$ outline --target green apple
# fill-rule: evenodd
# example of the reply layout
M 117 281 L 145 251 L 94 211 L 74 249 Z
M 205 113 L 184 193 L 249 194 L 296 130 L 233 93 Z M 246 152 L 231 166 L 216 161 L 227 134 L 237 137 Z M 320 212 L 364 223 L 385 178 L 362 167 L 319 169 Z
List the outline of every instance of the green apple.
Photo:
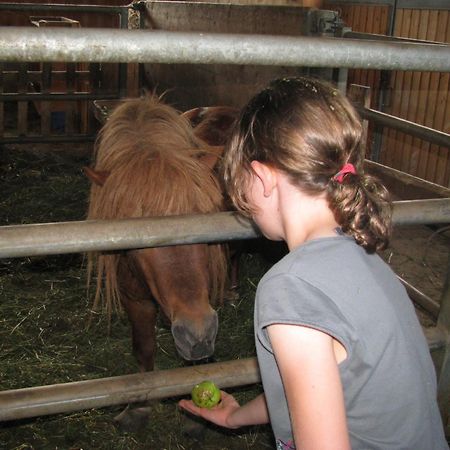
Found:
M 203 408 L 212 408 L 220 402 L 221 398 L 221 393 L 219 388 L 211 381 L 206 380 L 194 386 L 191 392 L 191 396 L 193 401 L 196 406 Z

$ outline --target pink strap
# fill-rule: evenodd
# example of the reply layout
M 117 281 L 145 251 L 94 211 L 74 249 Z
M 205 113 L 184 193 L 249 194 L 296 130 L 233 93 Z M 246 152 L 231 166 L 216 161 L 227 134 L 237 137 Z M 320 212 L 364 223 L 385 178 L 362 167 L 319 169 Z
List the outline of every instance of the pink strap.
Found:
M 337 174 L 334 175 L 333 179 L 337 181 L 338 183 L 342 183 L 346 174 L 352 174 L 356 175 L 356 170 L 353 164 L 349 163 L 346 163 Z

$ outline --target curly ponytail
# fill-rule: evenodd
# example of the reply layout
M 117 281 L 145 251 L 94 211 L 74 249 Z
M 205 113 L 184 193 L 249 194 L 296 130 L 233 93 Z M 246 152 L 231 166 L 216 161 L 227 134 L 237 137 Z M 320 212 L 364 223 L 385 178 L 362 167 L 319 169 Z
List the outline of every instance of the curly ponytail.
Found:
M 370 253 L 385 249 L 388 245 L 391 232 L 391 224 L 392 206 L 389 193 L 385 187 L 373 176 L 365 174 L 347 174 L 341 184 L 332 177 L 327 189 L 327 197 L 330 208 L 333 212 L 336 220 L 340 225 L 344 233 L 352 235 L 358 244 L 362 246 Z

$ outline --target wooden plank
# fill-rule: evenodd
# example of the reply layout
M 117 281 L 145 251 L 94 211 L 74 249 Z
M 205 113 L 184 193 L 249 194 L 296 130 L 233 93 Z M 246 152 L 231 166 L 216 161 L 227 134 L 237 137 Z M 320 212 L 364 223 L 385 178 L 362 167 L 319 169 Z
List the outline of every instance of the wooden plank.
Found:
M 397 134 L 396 130 L 385 128 L 383 134 L 383 142 L 380 157 L 381 155 L 380 161 L 387 166 L 393 166 L 395 147 Z M 392 115 L 398 115 L 398 96 L 394 95 L 394 94 L 401 85 L 400 78 L 402 72 L 394 71 L 391 74 L 389 90 L 389 103 L 385 111 Z M 397 36 L 400 31 L 403 18 L 403 10 L 397 11 L 397 19 L 395 23 L 394 35 Z
M 127 97 L 139 97 L 139 64 L 127 64 Z
M 42 101 L 38 102 L 39 106 L 39 110 L 41 118 L 41 133 L 44 137 L 50 135 L 51 124 L 50 123 L 50 101 Z M 44 93 L 50 93 L 51 79 L 52 76 L 51 71 L 51 63 L 43 63 L 42 66 L 42 72 L 41 91 Z
M 450 73 L 442 73 L 440 77 L 438 90 L 439 94 L 437 99 L 435 119 L 434 120 L 434 127 L 439 130 L 443 130 L 445 127 L 446 110 L 448 106 L 448 98 L 444 95 L 449 92 L 450 85 L 449 81 Z M 444 169 L 446 165 L 449 148 L 445 149 L 433 143 L 430 147 L 431 158 L 429 163 L 434 165 L 433 170 L 430 166 L 430 171 L 432 170 L 433 176 L 429 179 L 439 184 L 443 184 L 445 176 Z
M 366 16 L 366 20 L 365 29 L 370 33 L 374 33 L 374 24 L 375 6 L 366 6 L 365 11 Z M 371 98 L 373 97 L 374 91 L 374 70 L 365 70 L 364 73 L 365 77 L 365 81 L 364 85 L 371 86 Z M 370 105 L 375 105 L 372 101 Z
M 394 93 L 393 93 L 397 100 L 396 105 L 397 108 L 394 115 L 406 119 L 409 99 L 409 86 L 411 75 L 410 71 L 402 71 L 397 73 L 396 81 L 398 82 Z M 403 146 L 405 138 L 405 134 L 398 131 L 396 135 L 397 141 L 392 166 L 397 169 L 401 170 L 403 153 Z M 404 12 L 399 32 L 399 36 L 404 37 L 409 37 L 412 21 L 412 10 L 404 10 Z
M 79 128 L 77 122 L 76 106 L 77 106 L 75 101 L 65 101 L 63 107 L 65 122 L 65 130 L 64 130 L 66 134 L 74 134 L 77 129 Z M 76 93 L 76 63 L 67 63 L 66 68 L 66 89 L 68 93 Z
M 392 115 L 401 117 L 400 113 L 401 109 L 401 101 L 403 94 L 403 89 L 404 71 L 396 71 L 393 78 L 391 106 L 391 110 L 390 114 Z M 401 155 L 399 148 L 403 139 L 404 134 L 395 130 L 390 130 L 391 144 L 389 150 L 390 156 L 387 161 L 388 161 L 387 165 L 391 166 L 398 169 L 400 167 Z M 409 30 L 410 18 L 411 14 L 410 10 L 402 10 L 396 22 L 394 34 L 395 36 L 406 37 Z
M 434 72 L 430 74 L 430 80 L 428 90 L 427 102 L 424 125 L 433 128 L 434 118 L 436 111 L 437 92 L 439 85 L 440 73 Z M 427 142 L 422 142 L 419 161 L 419 165 L 417 175 L 424 179 L 431 180 L 434 178 L 430 177 L 429 167 L 430 159 L 430 144 Z M 436 40 L 437 15 L 438 11 L 430 11 L 429 15 L 428 26 L 427 40 Z
M 28 101 L 19 101 L 17 107 L 18 107 L 17 116 L 17 129 L 18 135 L 26 135 L 28 127 L 28 119 L 27 121 L 28 113 Z M 27 93 L 27 63 L 20 63 L 19 66 L 18 93 Z
M 404 78 L 402 106 L 400 114 L 401 117 L 414 122 L 415 120 L 415 111 L 417 102 L 415 98 L 417 94 L 417 88 L 414 89 L 416 83 L 416 88 L 418 80 L 414 80 L 414 72 L 410 71 L 405 71 Z M 401 147 L 400 154 L 400 162 L 399 169 L 405 172 L 408 172 L 412 150 L 411 145 L 413 139 L 411 135 L 405 134 Z M 410 22 L 407 36 L 410 37 L 414 36 L 419 26 L 420 20 L 420 10 L 412 10 L 411 15 Z
M 443 113 L 445 110 L 445 95 L 443 89 L 443 78 L 446 74 L 438 73 L 436 77 L 436 93 L 432 91 L 429 100 L 433 99 L 432 104 L 434 111 L 432 118 L 431 127 L 438 129 L 442 129 Z M 428 157 L 426 179 L 431 181 L 436 179 L 436 172 L 438 156 L 438 146 L 433 144 L 429 145 L 429 153 Z M 430 19 L 429 26 L 434 28 L 436 32 L 434 40 L 439 40 L 439 11 L 434 11 L 430 13 Z
M 363 23 L 362 25 L 363 20 L 361 16 L 362 14 L 362 8 L 359 4 L 358 6 L 354 5 L 353 7 L 354 13 L 353 18 L 352 29 L 355 31 L 362 31 L 364 30 Z M 354 76 L 355 84 L 363 85 L 365 84 L 363 80 L 363 71 L 360 69 L 354 69 Z
M 418 78 L 418 90 L 416 110 L 415 118 L 415 122 L 423 125 L 425 122 L 425 118 L 429 85 L 430 79 L 430 72 L 418 72 L 414 75 Z M 418 175 L 422 140 L 417 138 L 413 138 L 410 164 L 408 172 L 414 175 Z M 421 19 L 419 23 L 418 31 L 416 36 L 418 39 L 425 40 L 427 39 L 429 12 L 428 10 L 422 10 Z
M 443 105 L 437 107 L 442 109 L 442 118 L 439 130 L 450 132 L 450 73 L 444 73 L 441 81 L 442 85 L 440 97 Z M 450 148 L 440 147 L 437 150 L 437 162 L 435 180 L 436 183 L 446 186 L 449 182 L 448 177 L 450 177 L 449 170 Z M 439 11 L 438 16 L 438 28 L 437 32 L 439 41 L 448 42 L 450 41 L 450 11 Z

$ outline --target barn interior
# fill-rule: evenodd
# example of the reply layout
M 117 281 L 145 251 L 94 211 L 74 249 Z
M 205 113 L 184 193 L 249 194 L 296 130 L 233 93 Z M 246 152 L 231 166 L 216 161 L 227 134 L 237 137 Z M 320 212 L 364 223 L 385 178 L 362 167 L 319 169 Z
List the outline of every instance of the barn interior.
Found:
M 2 357 L 0 375 L 0 447 L 7 449 L 101 448 L 134 449 L 260 449 L 273 447 L 271 431 L 267 426 L 251 427 L 242 431 L 225 431 L 213 426 L 188 434 L 190 425 L 175 404 L 182 394 L 161 395 L 151 402 L 137 427 L 123 430 L 113 420 L 128 402 L 141 407 L 144 402 L 125 396 L 115 403 L 82 405 L 74 386 L 61 403 L 71 403 L 69 409 L 58 409 L 56 400 L 42 415 L 31 413 L 32 396 L 21 389 L 132 375 L 139 370 L 132 353 L 128 320 L 118 311 L 110 320 L 100 312 L 92 312 L 92 289 L 87 289 L 86 249 L 77 237 L 78 250 L 70 250 L 68 236 L 59 236 L 57 248 L 50 253 L 44 243 L 58 231 L 50 226 L 61 222 L 80 223 L 86 219 L 90 186 L 82 167 L 90 165 L 98 132 L 112 110 L 124 99 L 155 93 L 181 112 L 200 107 L 229 106 L 239 108 L 272 78 L 291 75 L 310 75 L 329 80 L 352 99 L 365 124 L 367 143 L 367 170 L 378 176 L 392 192 L 398 213 L 392 245 L 382 255 L 405 284 L 426 334 L 439 376 L 440 404 L 446 432 L 450 436 L 449 410 L 450 246 L 450 69 L 446 60 L 433 59 L 434 50 L 448 51 L 450 40 L 450 7 L 446 0 L 247 0 L 203 2 L 95 0 L 95 5 L 75 0 L 12 2 L 0 1 L 0 186 L 0 319 L 0 349 Z M 72 52 L 77 52 L 76 33 L 93 41 L 115 31 L 125 42 L 129 32 L 141 33 L 143 44 L 151 33 L 178 33 L 181 47 L 195 47 L 194 35 L 249 36 L 249 46 L 277 37 L 298 39 L 307 55 L 309 39 L 325 42 L 351 42 L 364 55 L 357 64 L 325 65 L 319 54 L 317 64 L 278 64 L 276 56 L 259 51 L 264 63 L 177 62 L 178 55 L 161 55 L 142 62 L 130 39 L 129 57 L 105 57 L 96 45 L 80 47 L 86 59 L 73 59 L 52 41 L 52 31 L 73 40 Z M 220 363 L 254 358 L 253 303 L 257 283 L 278 255 L 253 249 L 243 256 L 238 297 L 218 308 L 220 327 L 213 361 Z M 171 371 L 185 366 L 176 351 L 169 326 L 161 319 L 157 328 L 157 368 L 170 386 Z M 377 65 L 370 58 L 375 44 L 386 45 L 386 52 L 397 45 L 429 45 L 430 56 L 418 50 L 416 56 L 389 69 L 388 58 Z M 242 402 L 262 391 L 251 366 L 244 382 L 229 389 Z M 228 54 L 219 48 L 215 50 L 225 60 L 256 55 L 259 49 Z M 35 224 L 48 224 L 43 238 L 33 234 Z M 325 46 L 326 58 L 332 61 L 339 55 Z M 237 224 L 231 233 L 237 240 L 243 231 Z M 19 398 L 21 391 L 26 401 L 13 405 L 11 397 Z M 106 239 L 97 247 L 108 250 Z M 26 234 L 29 248 L 20 244 Z M 422 69 L 413 65 L 424 60 Z M 32 49 L 32 38 L 39 43 Z

